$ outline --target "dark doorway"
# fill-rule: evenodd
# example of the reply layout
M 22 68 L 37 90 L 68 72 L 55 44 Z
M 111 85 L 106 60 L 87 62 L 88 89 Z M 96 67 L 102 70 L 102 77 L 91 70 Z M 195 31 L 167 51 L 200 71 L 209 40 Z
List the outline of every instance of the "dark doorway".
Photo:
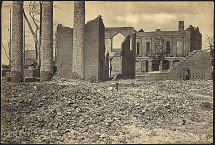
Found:
M 146 56 L 149 56 L 150 48 L 150 42 L 146 42 Z
M 148 61 L 144 60 L 141 62 L 141 71 L 144 72 L 148 72 Z
M 190 80 L 190 70 L 188 68 L 187 71 L 186 80 Z
M 190 69 L 183 69 L 183 80 L 190 80 Z
M 177 62 L 181 62 L 178 60 L 174 60 L 173 63 L 173 67 L 176 63 Z
M 159 66 L 160 62 L 155 60 L 153 60 L 152 63 L 152 71 L 159 71 Z
M 166 48 L 167 54 L 170 54 L 170 42 L 168 41 L 166 41 Z
M 140 56 L 141 56 L 140 53 L 140 42 L 137 42 L 137 55 Z
M 164 60 L 162 64 L 162 70 L 168 70 L 169 68 L 169 61 L 168 60 Z

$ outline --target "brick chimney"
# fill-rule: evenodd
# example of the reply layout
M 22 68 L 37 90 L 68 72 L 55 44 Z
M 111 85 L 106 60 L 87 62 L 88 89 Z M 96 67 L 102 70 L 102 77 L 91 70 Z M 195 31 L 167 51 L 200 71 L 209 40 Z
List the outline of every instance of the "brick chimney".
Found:
M 85 78 L 84 77 L 84 67 L 83 42 L 84 35 L 85 17 L 85 1 L 75 1 L 74 4 L 74 21 L 73 38 L 73 72 L 75 77 L 81 79 Z
M 156 32 L 161 32 L 161 29 L 156 29 Z
M 41 59 L 40 76 L 40 81 L 47 81 L 51 80 L 53 73 L 53 1 L 43 1 L 42 4 L 42 24 L 41 41 Z
M 11 81 L 14 83 L 19 83 L 23 81 L 23 1 L 13 1 L 12 26 L 12 55 L 11 72 Z
M 178 31 L 183 31 L 184 29 L 184 21 L 179 21 Z

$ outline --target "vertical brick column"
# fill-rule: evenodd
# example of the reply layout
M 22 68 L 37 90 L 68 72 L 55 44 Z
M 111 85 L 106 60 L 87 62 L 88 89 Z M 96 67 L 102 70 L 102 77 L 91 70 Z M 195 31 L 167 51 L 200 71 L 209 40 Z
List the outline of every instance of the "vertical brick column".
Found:
M 176 36 L 173 36 L 173 48 L 172 46 L 173 52 L 173 57 L 176 57 L 177 53 L 177 43 Z
M 162 67 L 163 61 L 160 61 L 159 67 L 159 71 L 162 71 Z
M 151 72 L 152 70 L 152 60 L 149 60 L 148 63 L 148 72 Z
M 13 5 L 12 28 L 12 56 L 11 73 L 11 81 L 15 83 L 19 83 L 23 81 L 23 1 L 13 1 Z
M 74 21 L 73 38 L 73 73 L 75 78 L 83 79 L 84 77 L 84 61 L 83 42 L 85 19 L 85 1 L 75 1 L 74 4 Z
M 53 70 L 53 1 L 43 1 L 42 4 L 42 24 L 41 41 L 41 60 L 40 77 L 41 81 L 47 81 L 51 79 L 52 78 Z

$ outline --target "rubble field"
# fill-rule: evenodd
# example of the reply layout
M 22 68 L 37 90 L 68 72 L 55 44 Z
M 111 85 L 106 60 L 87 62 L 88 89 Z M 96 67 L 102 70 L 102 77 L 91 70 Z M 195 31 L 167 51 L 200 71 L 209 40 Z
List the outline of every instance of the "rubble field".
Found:
M 135 79 L 121 80 L 93 83 L 63 78 L 41 83 L 36 82 L 32 83 L 14 84 L 2 80 L 1 109 L 1 143 L 22 144 L 36 144 L 40 143 L 47 144 L 104 144 L 159 143 L 193 143 L 204 144 L 213 142 L 213 80 L 187 81 L 176 81 L 172 80 L 156 81 L 139 80 Z M 116 90 L 116 83 L 119 83 L 119 91 Z

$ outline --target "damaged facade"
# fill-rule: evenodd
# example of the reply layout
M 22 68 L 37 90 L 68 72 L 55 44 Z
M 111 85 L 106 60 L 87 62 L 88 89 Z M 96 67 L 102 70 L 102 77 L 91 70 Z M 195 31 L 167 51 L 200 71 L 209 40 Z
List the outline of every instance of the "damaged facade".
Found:
M 104 33 L 104 29 L 105 27 L 101 18 L 101 16 L 98 16 L 97 18 L 88 22 L 87 23 L 84 28 L 84 79 L 87 80 L 92 80 L 92 79 L 104 81 L 104 80 L 109 78 L 108 73 L 104 71 L 108 69 L 105 68 L 108 67 L 108 63 L 107 65 L 105 56 Z
M 84 2 L 75 2 L 74 19 L 74 28 L 65 27 L 61 25 L 58 25 L 57 32 L 57 62 L 56 60 L 57 68 L 57 76 L 63 78 L 76 78 L 93 81 L 103 81 L 109 79 L 108 68 L 108 54 L 105 55 L 105 32 L 104 34 L 105 27 L 102 20 L 101 16 L 99 16 L 93 20 L 90 21 L 83 25 L 85 22 L 85 10 L 85 6 Z
M 72 77 L 72 73 L 73 55 L 73 28 L 65 27 L 63 27 L 60 23 L 57 28 L 57 48 L 56 62 L 57 68 L 57 75 L 62 78 L 67 78 L 71 79 Z
M 135 47 L 135 78 L 139 78 L 160 79 L 181 79 L 185 80 L 194 79 L 212 79 L 211 59 L 210 52 L 202 50 L 202 36 L 200 32 L 198 27 L 196 28 L 191 25 L 186 29 L 184 29 L 184 21 L 179 21 L 178 31 L 161 31 L 161 29 L 157 29 L 153 32 L 144 32 L 143 29 L 137 32 L 133 29 L 133 32 L 136 32 Z M 110 54 L 110 70 L 109 74 L 122 74 L 122 69 L 126 62 L 122 62 L 123 42 L 120 49 L 114 49 L 114 36 L 120 32 L 110 35 L 110 32 L 114 32 L 112 31 L 119 29 L 124 32 L 128 31 L 128 27 L 114 27 L 106 29 L 106 49 Z M 108 29 L 113 30 L 109 32 L 109 31 Z M 134 69 L 131 66 L 130 69 Z M 122 40 L 117 42 L 122 42 Z M 177 69 L 177 72 L 174 71 Z
M 133 60 L 130 60 L 131 61 L 133 62 L 136 59 L 133 56 L 136 49 L 135 39 L 133 39 L 131 38 L 134 38 L 133 35 L 136 31 L 133 27 L 108 27 L 106 28 L 105 29 L 105 45 L 106 49 L 105 52 L 108 53 L 109 53 L 109 75 L 117 75 L 122 78 L 122 74 L 126 74 L 126 73 L 122 71 L 126 71 L 127 68 L 131 68 L 130 69 L 136 65 L 134 63 L 133 66 L 125 68 L 126 64 L 122 64 L 127 62 L 126 61 L 126 58 L 129 59 L 128 57 L 131 56 Z M 133 43 L 135 44 L 133 45 L 129 45 Z M 128 63 L 129 61 L 129 60 L 127 61 Z M 134 68 L 133 72 L 135 70 Z M 136 39 L 136 34 L 135 37 Z M 124 59 L 122 58 L 125 57 Z M 130 76 L 133 77 L 135 76 Z
M 186 29 L 184 29 L 184 21 L 179 21 L 178 30 L 176 31 L 161 31 L 161 29 L 157 29 L 153 32 L 146 32 L 142 29 L 138 32 L 132 27 L 108 27 L 106 28 L 100 15 L 93 20 L 89 21 L 85 24 L 85 1 L 74 1 L 74 28 L 65 27 L 59 24 L 57 28 L 56 57 L 55 63 L 53 60 L 53 11 L 52 2 L 43 2 L 43 7 L 49 9 L 42 12 L 43 18 L 42 22 L 43 24 L 41 51 L 41 65 L 40 70 L 36 71 L 35 64 L 31 64 L 35 62 L 35 58 L 29 58 L 27 51 L 24 60 L 26 64 L 23 71 L 23 54 L 18 55 L 22 48 L 22 43 L 20 38 L 15 41 L 20 41 L 18 47 L 15 42 L 11 44 L 13 49 L 12 54 L 14 61 L 11 68 L 11 74 L 12 82 L 22 82 L 24 72 L 24 78 L 29 77 L 38 77 L 42 81 L 50 80 L 54 74 L 56 75 L 61 78 L 74 78 L 93 81 L 104 81 L 109 79 L 109 76 L 119 78 L 140 78 L 149 77 L 171 79 L 210 79 L 212 76 L 210 62 L 211 62 L 211 58 L 207 51 L 201 50 L 202 42 L 202 36 L 198 27 L 196 28 L 191 25 Z M 15 1 L 14 3 L 14 21 L 18 21 L 20 24 L 20 32 L 22 28 L 22 21 L 15 14 L 24 8 L 18 7 Z M 176 70 L 177 75 L 172 73 Z M 55 73 L 57 65 L 57 73 Z
M 184 29 L 184 21 L 179 21 L 178 31 L 160 31 L 162 30 L 157 28 L 155 32 L 137 32 L 137 38 L 136 57 L 137 61 L 136 66 L 136 74 L 139 75 L 144 74 L 144 72 L 158 71 L 167 70 L 170 68 L 172 68 L 175 63 L 175 62 L 179 62 L 191 52 L 194 50 L 201 50 L 202 38 L 202 36 L 200 32 L 198 27 L 196 28 L 191 25 L 185 30 Z M 155 56 L 160 56 L 161 54 L 164 58 L 162 61 L 154 59 Z

